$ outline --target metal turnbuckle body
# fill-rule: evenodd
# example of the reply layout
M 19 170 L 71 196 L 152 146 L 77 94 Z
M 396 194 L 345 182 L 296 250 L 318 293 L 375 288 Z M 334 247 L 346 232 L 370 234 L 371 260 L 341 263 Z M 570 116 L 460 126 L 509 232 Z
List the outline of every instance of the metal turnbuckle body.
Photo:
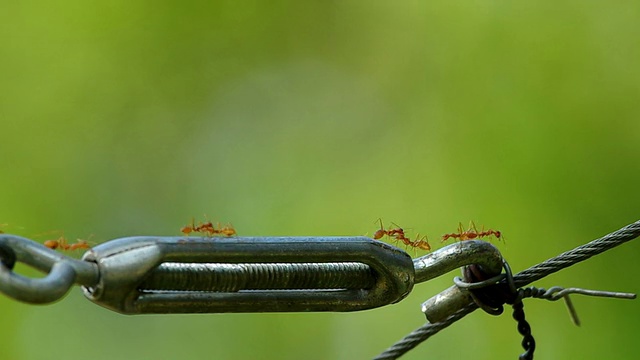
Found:
M 124 314 L 161 313 L 263 312 L 338 311 L 353 311 L 373 308 L 401 301 L 411 290 L 414 284 L 414 264 L 407 253 L 387 244 L 364 237 L 246 237 L 218 238 L 183 237 L 132 237 L 114 240 L 97 246 L 84 253 L 83 260 L 97 265 L 100 270 L 100 279 L 95 285 L 82 286 L 86 297 L 100 305 Z

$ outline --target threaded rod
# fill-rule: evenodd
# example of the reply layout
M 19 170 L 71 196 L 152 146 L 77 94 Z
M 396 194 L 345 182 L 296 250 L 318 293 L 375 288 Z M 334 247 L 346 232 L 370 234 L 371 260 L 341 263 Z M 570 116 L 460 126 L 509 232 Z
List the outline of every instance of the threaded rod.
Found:
M 366 264 L 355 262 L 311 263 L 241 263 L 237 264 L 223 263 L 178 263 L 166 262 L 157 267 L 141 285 L 139 289 L 145 291 L 196 291 L 219 292 L 236 292 L 242 290 L 274 290 L 319 289 L 367 289 L 373 287 L 375 283 L 375 275 L 373 270 Z

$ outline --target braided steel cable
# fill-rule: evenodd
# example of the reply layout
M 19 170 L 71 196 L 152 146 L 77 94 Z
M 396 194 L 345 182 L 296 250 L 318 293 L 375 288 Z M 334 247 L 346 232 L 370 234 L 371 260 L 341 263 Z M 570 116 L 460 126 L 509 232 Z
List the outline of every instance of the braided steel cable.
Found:
M 606 251 L 640 236 L 640 220 L 616 231 L 552 258 L 518 273 L 514 277 L 517 286 L 523 286 L 547 276 L 558 271 Z
M 596 255 L 636 238 L 640 235 L 640 220 L 639 220 L 607 235 L 554 257 L 520 272 L 514 276 L 515 283 L 519 287 L 523 286 Z M 426 324 L 415 330 L 397 342 L 375 358 L 373 360 L 389 360 L 396 359 L 437 333 L 477 309 L 478 305 L 472 302 L 440 322 Z
M 374 358 L 374 360 L 391 360 L 396 359 L 417 346 L 442 330 L 464 317 L 478 308 L 478 307 L 475 303 L 472 303 L 460 309 L 441 322 L 432 323 L 428 323 L 415 330 Z

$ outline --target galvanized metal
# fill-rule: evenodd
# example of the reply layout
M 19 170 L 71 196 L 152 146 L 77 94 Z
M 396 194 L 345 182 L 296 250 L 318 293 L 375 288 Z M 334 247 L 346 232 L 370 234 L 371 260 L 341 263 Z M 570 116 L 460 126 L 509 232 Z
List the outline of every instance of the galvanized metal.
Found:
M 426 281 L 464 266 L 474 264 L 482 268 L 483 272 L 491 276 L 500 274 L 503 264 L 502 256 L 497 248 L 489 242 L 475 240 L 460 242 L 447 246 L 420 258 L 414 260 L 414 266 L 416 270 L 416 281 Z M 472 301 L 470 294 L 456 286 L 452 286 L 422 303 L 421 309 L 429 321 L 433 323 L 445 319 Z
M 345 311 L 353 311 L 373 308 L 400 301 L 411 291 L 414 283 L 413 262 L 408 254 L 387 244 L 364 237 L 235 237 L 231 238 L 169 237 L 137 237 L 114 240 L 93 248 L 83 256 L 83 260 L 96 263 L 102 271 L 100 281 L 94 286 L 84 287 L 85 295 L 95 303 L 125 314 L 162 313 L 248 312 Z M 263 271 L 269 267 L 278 271 L 270 272 L 275 289 L 257 289 L 258 280 L 268 278 L 254 271 Z M 305 266 L 310 272 L 302 287 L 298 285 L 290 288 L 283 286 Z M 207 281 L 209 285 L 197 285 L 188 277 L 222 277 L 221 282 Z M 359 288 L 348 284 L 344 280 L 353 275 L 364 280 Z M 229 289 L 230 279 L 234 277 L 241 283 L 255 285 Z M 336 281 L 335 266 L 342 266 L 346 274 Z M 182 275 L 174 276 L 175 268 L 181 268 Z M 208 291 L 202 291 L 201 286 L 212 286 Z M 225 273 L 228 269 L 236 269 L 229 274 Z M 178 262 L 182 265 L 166 265 Z M 317 276 L 312 282 L 311 276 Z
M 416 282 L 424 282 L 440 276 L 458 268 L 468 265 L 475 264 L 479 265 L 482 269 L 488 273 L 497 275 L 501 272 L 502 266 L 502 256 L 497 248 L 489 242 L 476 240 L 470 240 L 468 241 L 463 241 L 452 244 L 413 260 L 414 264 Z
M 17 262 L 24 263 L 48 274 L 43 278 L 31 278 L 20 275 L 0 262 L 0 291 L 11 297 L 24 302 L 39 304 L 49 303 L 62 298 L 75 283 L 90 285 L 98 282 L 98 270 L 96 265 L 82 261 L 69 258 L 38 243 L 25 238 L 6 234 L 1 234 L 0 243 L 6 249 L 10 249 Z

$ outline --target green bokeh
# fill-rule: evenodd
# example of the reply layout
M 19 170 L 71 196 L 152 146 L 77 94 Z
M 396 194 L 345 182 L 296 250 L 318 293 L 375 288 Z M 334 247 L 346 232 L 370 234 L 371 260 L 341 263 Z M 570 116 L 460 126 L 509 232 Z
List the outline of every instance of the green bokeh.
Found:
M 359 235 L 375 231 L 374 220 L 380 217 L 428 235 L 436 246 L 438 236 L 469 220 L 502 230 L 508 241 L 500 247 L 516 272 L 638 219 L 640 169 L 640 3 L 620 1 L 516 2 L 482 1 L 438 2 L 217 2 L 203 3 L 114 2 L 95 4 L 78 1 L 26 2 L 0 4 L 0 168 L 0 222 L 9 224 L 4 230 L 27 236 L 58 229 L 71 239 L 92 234 L 97 242 L 130 235 L 174 235 L 191 217 L 206 214 L 217 220 L 233 222 L 241 235 Z M 2 359 L 211 359 L 369 359 L 424 322 L 418 304 L 451 284 L 452 274 L 420 285 L 401 303 L 380 309 L 350 314 L 247 314 L 123 316 L 92 305 L 75 289 L 61 302 L 48 306 L 25 305 L 0 296 Z M 638 302 L 577 297 L 573 298 L 584 326 L 573 328 L 561 304 L 530 300 L 524 305 L 538 343 L 538 358 L 631 359 L 639 355 L 633 346 L 640 309 Z M 507 315 L 497 318 L 476 312 L 408 354 L 405 359 L 507 359 L 521 353 L 515 322 Z M 555 285 L 638 292 L 636 262 L 640 244 L 632 243 L 535 283 L 543 288 Z

